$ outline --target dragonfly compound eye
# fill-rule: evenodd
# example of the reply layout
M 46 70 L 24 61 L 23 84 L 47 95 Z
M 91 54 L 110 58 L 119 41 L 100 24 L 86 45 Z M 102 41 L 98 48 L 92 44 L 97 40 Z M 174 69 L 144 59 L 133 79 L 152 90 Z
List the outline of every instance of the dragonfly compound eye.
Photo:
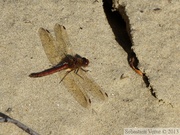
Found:
M 89 60 L 83 57 L 82 60 L 83 58 L 83 62 L 84 66 L 88 66 L 89 62 Z

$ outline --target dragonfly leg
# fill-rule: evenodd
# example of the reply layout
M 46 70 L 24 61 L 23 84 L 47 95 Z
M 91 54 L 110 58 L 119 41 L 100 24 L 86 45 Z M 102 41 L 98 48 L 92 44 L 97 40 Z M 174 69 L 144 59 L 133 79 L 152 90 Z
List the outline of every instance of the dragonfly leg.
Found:
M 90 71 L 82 68 L 80 69 L 84 71 L 85 72 L 86 72 Z
M 79 69 L 78 67 L 75 71 L 74 69 L 74 73 L 77 74 L 78 74 Z
M 68 71 L 66 73 L 59 83 L 61 83 L 64 79 L 72 70 Z
M 79 69 L 78 67 L 75 71 L 74 69 L 74 73 L 80 77 L 80 78 L 85 79 L 83 77 L 78 74 Z

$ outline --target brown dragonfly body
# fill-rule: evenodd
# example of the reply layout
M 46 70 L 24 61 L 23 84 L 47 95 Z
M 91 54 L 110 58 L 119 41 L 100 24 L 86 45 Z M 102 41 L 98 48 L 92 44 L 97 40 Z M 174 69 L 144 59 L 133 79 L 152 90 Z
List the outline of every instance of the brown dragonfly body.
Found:
M 52 65 L 53 65 L 52 68 L 47 69 L 43 71 L 35 73 L 32 73 L 28 76 L 35 78 L 41 77 L 44 76 L 58 72 L 62 82 L 62 83 L 68 90 L 73 96 L 80 105 L 87 108 L 91 105 L 91 101 L 89 97 L 86 93 L 86 91 L 88 91 L 95 96 L 103 100 L 107 99 L 107 93 L 103 92 L 102 88 L 97 84 L 90 77 L 85 74 L 86 69 L 85 71 L 82 67 L 84 67 L 88 66 L 89 62 L 89 60 L 76 54 L 74 56 L 72 52 L 69 52 L 69 48 L 70 44 L 67 34 L 66 29 L 64 26 L 57 24 L 54 27 L 55 38 L 53 37 L 49 31 L 43 28 L 39 28 L 39 34 L 42 44 L 45 54 L 46 52 L 47 57 Z M 69 70 L 64 74 L 63 72 L 59 72 L 59 71 L 63 71 L 64 70 Z M 70 72 L 75 70 L 75 73 Z
M 32 73 L 28 76 L 32 77 L 37 78 L 35 77 L 40 77 L 55 73 L 56 72 L 58 72 L 62 70 L 68 69 L 71 70 L 66 72 L 68 73 L 74 70 L 76 71 L 77 70 L 78 72 L 79 68 L 80 68 L 88 66 L 89 62 L 89 60 L 85 58 L 78 55 L 73 56 L 69 55 L 66 55 L 65 57 L 60 63 L 53 67 L 40 72 L 34 73 Z

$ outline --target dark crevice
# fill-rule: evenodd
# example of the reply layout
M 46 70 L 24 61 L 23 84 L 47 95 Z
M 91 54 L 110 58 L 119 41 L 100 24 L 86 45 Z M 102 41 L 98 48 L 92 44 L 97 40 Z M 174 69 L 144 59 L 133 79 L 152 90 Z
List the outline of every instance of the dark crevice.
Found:
M 107 18 L 108 22 L 110 25 L 115 36 L 115 40 L 117 41 L 127 54 L 129 54 L 133 52 L 132 48 L 131 50 L 132 45 L 131 38 L 130 38 L 128 33 L 126 29 L 126 23 L 123 19 L 121 15 L 120 15 L 118 11 L 114 11 L 113 13 L 112 9 L 113 11 L 112 7 L 112 3 L 109 2 L 105 0 L 103 0 L 103 6 L 105 14 Z
M 116 8 L 114 12 L 112 6 L 112 1 L 110 0 L 103 0 L 103 5 L 104 11 L 108 21 L 109 25 L 110 25 L 115 36 L 115 39 L 118 43 L 124 50 L 127 54 L 127 60 L 131 68 L 137 73 L 142 76 L 142 78 L 146 86 L 147 87 L 148 87 L 150 91 L 152 96 L 156 98 L 157 98 L 157 96 L 153 88 L 150 84 L 149 79 L 146 75 L 146 74 L 141 71 L 138 67 L 139 60 L 138 59 L 136 56 L 136 55 L 132 48 L 133 44 L 133 42 L 130 31 L 130 23 L 129 18 L 126 13 L 125 8 L 125 6 L 121 5 L 120 5 L 117 10 Z

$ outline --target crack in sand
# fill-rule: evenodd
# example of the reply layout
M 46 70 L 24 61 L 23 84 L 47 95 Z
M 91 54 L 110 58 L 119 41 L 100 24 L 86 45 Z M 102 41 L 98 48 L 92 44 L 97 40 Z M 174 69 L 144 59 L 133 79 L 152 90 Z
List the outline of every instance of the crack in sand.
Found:
M 138 67 L 139 61 L 135 53 L 132 48 L 133 42 L 130 27 L 131 29 L 130 21 L 125 9 L 125 5 L 119 5 L 118 8 L 113 8 L 112 5 L 112 1 L 104 0 L 103 1 L 103 5 L 104 11 L 108 21 L 109 25 L 110 25 L 115 36 L 115 39 L 128 55 L 127 60 L 131 68 L 137 73 L 142 76 L 142 78 L 146 86 L 150 91 L 151 95 L 158 100 L 160 102 L 166 103 L 165 102 L 163 99 L 159 99 L 155 91 L 150 82 L 148 77 L 145 72 L 142 72 Z M 170 102 L 169 104 L 173 107 L 173 106 Z

